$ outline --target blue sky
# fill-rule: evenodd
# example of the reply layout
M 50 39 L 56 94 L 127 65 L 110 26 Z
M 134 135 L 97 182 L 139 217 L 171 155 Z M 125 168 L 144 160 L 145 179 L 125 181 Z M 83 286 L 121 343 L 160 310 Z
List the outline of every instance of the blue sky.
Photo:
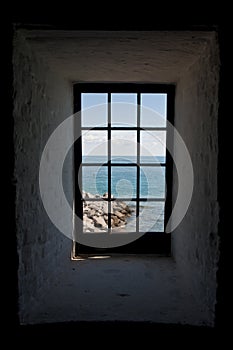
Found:
M 166 126 L 166 94 L 141 94 L 141 125 L 143 128 L 157 126 Z M 82 126 L 86 126 L 90 127 L 97 126 L 107 126 L 107 94 L 85 94 L 82 94 Z M 137 94 L 112 94 L 112 100 L 111 117 L 113 126 L 136 126 L 137 116 Z M 114 131 L 112 134 L 112 156 L 119 156 L 136 155 L 136 131 Z M 166 131 L 157 131 L 149 132 L 143 131 L 141 134 L 141 155 L 150 155 L 163 156 L 165 153 Z M 83 132 L 83 155 L 102 155 L 107 154 L 107 131 L 90 131 Z

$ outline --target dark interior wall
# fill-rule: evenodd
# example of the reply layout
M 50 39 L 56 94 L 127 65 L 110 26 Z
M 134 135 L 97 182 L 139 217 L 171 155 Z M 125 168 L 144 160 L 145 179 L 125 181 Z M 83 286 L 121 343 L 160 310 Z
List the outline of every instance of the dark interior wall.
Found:
M 16 33 L 14 39 L 14 54 L 13 58 L 14 70 L 14 121 L 15 167 L 14 176 L 16 187 L 16 212 L 17 234 L 17 249 L 19 260 L 18 278 L 20 282 L 18 285 L 21 322 L 37 304 L 50 280 L 52 272 L 54 278 L 59 278 L 59 268 L 61 261 L 59 253 L 64 245 L 68 241 L 71 250 L 71 242 L 59 232 L 50 220 L 45 211 L 40 197 L 39 186 L 39 168 L 41 155 L 49 136 L 62 120 L 72 113 L 72 86 L 58 76 L 54 75 L 46 65 L 46 62 L 42 62 L 20 34 Z M 64 170 L 66 192 L 72 196 L 72 172 Z M 72 168 L 72 154 L 70 153 L 65 166 Z M 57 208 L 62 213 L 62 206 L 60 202 Z M 66 137 L 72 137 L 72 133 Z
M 229 79 L 228 73 L 228 69 L 230 70 L 230 58 L 227 41 L 227 35 L 228 31 L 225 27 L 225 32 L 222 25 L 221 27 L 220 55 L 221 57 L 221 71 L 220 94 L 220 114 L 222 117 L 219 123 L 219 127 L 218 131 L 220 148 L 219 146 L 219 172 L 218 170 L 219 178 L 219 182 L 221 190 L 221 193 L 219 193 L 220 205 L 220 212 L 219 233 L 221 237 L 221 242 L 220 247 L 221 251 L 220 260 L 220 269 L 218 275 L 219 284 L 218 303 L 219 307 L 217 308 L 218 310 L 217 323 L 220 324 L 224 323 L 224 303 L 226 305 L 226 298 L 224 297 L 226 288 L 226 269 L 223 268 L 223 266 L 227 267 L 226 264 L 226 249 L 228 240 L 226 233 L 228 229 L 227 222 L 228 221 L 226 213 L 229 209 L 229 208 L 226 202 L 224 202 L 225 198 L 225 194 L 228 192 L 227 187 L 227 183 L 226 179 L 227 175 L 229 176 L 228 170 L 226 168 L 228 149 L 226 141 L 226 135 L 230 130 L 225 128 L 224 116 L 229 112 L 230 108 L 230 101 L 229 90 L 226 91 L 225 84 Z M 10 183 L 10 190 L 12 187 L 12 183 Z M 9 36 L 11 40 L 11 35 L 9 35 Z M 13 130 L 10 128 L 11 132 Z M 14 214 L 13 217 L 14 220 Z
M 185 275 L 185 281 L 194 292 L 196 299 L 202 304 L 202 312 L 207 314 L 214 320 L 216 299 L 216 277 L 219 255 L 219 238 L 218 234 L 219 212 L 219 205 L 217 195 L 218 144 L 217 124 L 218 116 L 219 57 L 218 39 L 216 35 L 209 47 L 204 49 L 200 57 L 195 62 L 181 77 L 177 84 L 176 99 L 176 109 L 175 126 L 180 133 L 185 142 L 190 154 L 193 166 L 194 178 L 193 196 L 188 210 L 184 219 L 173 234 L 173 251 L 177 264 Z M 175 158 L 185 173 L 186 169 L 184 162 L 181 150 L 176 150 L 176 140 L 175 143 Z M 173 192 L 177 192 L 177 186 L 185 186 L 185 182 L 179 185 L 176 180 Z
M 232 27 L 231 22 L 223 21 L 219 27 L 218 32 L 219 36 L 220 58 L 220 73 L 219 96 L 218 134 L 218 146 L 219 150 L 218 157 L 218 190 L 219 212 L 219 223 L 218 227 L 220 255 L 218 266 L 217 276 L 218 286 L 217 290 L 216 319 L 216 328 L 228 335 L 230 325 L 227 317 L 232 296 L 229 290 L 229 277 L 231 273 L 231 236 L 229 233 L 231 230 L 231 219 L 232 217 L 229 193 L 229 185 L 231 182 L 232 175 L 228 168 L 229 162 L 229 147 L 231 143 L 232 135 L 229 118 L 229 114 L 232 108 L 232 95 L 231 90 L 232 78 L 232 51 L 231 47 Z

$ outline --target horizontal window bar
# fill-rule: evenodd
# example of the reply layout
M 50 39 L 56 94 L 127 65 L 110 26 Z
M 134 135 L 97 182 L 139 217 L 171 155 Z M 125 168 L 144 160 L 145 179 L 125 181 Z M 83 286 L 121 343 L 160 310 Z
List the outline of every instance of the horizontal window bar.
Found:
M 80 82 L 74 84 L 74 89 L 76 93 L 142 93 L 144 94 L 149 93 L 153 93 L 166 94 L 174 92 L 175 85 L 159 83 L 122 83 L 123 82 L 115 83 L 104 82 L 98 83 L 92 83 Z
M 157 167 L 160 166 L 165 167 L 166 165 L 166 163 L 139 163 L 139 166 L 143 166 L 142 167 L 146 166 L 150 167 L 150 166 L 154 167 L 153 166 Z
M 122 197 L 112 198 L 110 200 L 106 197 L 107 198 L 98 197 L 100 198 L 84 198 L 86 197 L 82 198 L 82 201 L 91 201 L 102 202 L 103 200 L 107 202 L 110 201 L 114 202 L 117 201 L 132 201 L 136 202 L 137 200 L 137 198 L 126 198 Z M 164 198 L 139 198 L 138 201 L 145 202 L 165 202 L 166 199 Z
M 138 165 L 135 163 L 111 163 L 112 162 L 106 163 L 102 163 L 104 164 L 98 163 L 86 163 L 84 162 L 80 165 L 85 166 L 108 166 L 110 164 L 110 166 L 129 166 L 133 167 L 134 165 L 134 167 Z
M 165 127 L 111 127 L 111 130 L 120 130 L 118 131 L 124 130 L 133 131 L 137 130 L 146 131 L 165 131 L 168 129 Z M 81 127 L 81 130 L 108 130 L 108 127 L 93 127 L 89 126 L 91 127 Z
M 152 130 L 155 131 L 165 131 L 168 129 L 165 127 L 111 127 L 112 130 L 133 130 L 152 131 Z
M 116 167 L 115 166 L 119 167 L 122 166 L 122 167 L 129 166 L 139 166 L 143 167 L 145 166 L 152 167 L 156 167 L 160 166 L 165 167 L 166 165 L 166 163 L 138 163 L 140 164 L 134 163 L 111 163 L 110 161 L 109 165 Z M 88 163 L 83 162 L 83 163 L 79 165 L 83 166 L 108 166 L 108 163 Z
M 81 233 L 87 237 L 89 235 L 97 235 L 102 238 L 105 236 L 107 238 L 109 238 L 109 233 L 112 235 L 118 235 L 123 234 L 119 231 L 120 232 L 115 231 L 115 232 L 111 230 L 111 228 L 107 230 L 102 232 L 96 231 L 90 232 L 86 232 L 84 231 Z M 135 234 L 135 235 L 139 233 L 146 233 L 146 235 L 152 235 L 154 234 L 163 235 L 167 237 L 167 233 L 163 231 L 151 231 L 147 232 L 139 230 L 140 231 L 134 231 L 128 230 L 130 231 L 124 231 L 125 234 L 129 233 L 130 234 Z M 105 249 L 107 248 L 103 248 L 101 249 Z
M 81 127 L 81 130 L 108 130 L 108 129 L 107 125 L 106 127 L 95 127 L 89 126 L 91 127 Z

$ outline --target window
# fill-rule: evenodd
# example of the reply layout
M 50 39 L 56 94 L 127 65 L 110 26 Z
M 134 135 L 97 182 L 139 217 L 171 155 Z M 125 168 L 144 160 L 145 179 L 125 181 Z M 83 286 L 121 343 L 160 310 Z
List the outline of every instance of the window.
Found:
M 170 253 L 170 234 L 165 233 L 166 224 L 171 212 L 172 174 L 172 161 L 165 144 L 173 137 L 167 127 L 167 120 L 172 123 L 174 112 L 174 86 L 158 84 L 119 84 L 95 83 L 91 84 L 81 83 L 74 85 L 74 113 L 81 111 L 81 116 L 76 119 L 77 126 L 81 136 L 75 143 L 74 150 L 75 185 L 75 211 L 78 217 L 82 219 L 82 224 L 79 229 L 82 234 L 90 235 L 94 232 L 109 235 L 115 234 L 117 238 L 122 234 L 129 233 L 138 238 L 131 242 L 114 248 L 94 247 L 76 243 L 76 253 L 116 252 L 127 253 Z

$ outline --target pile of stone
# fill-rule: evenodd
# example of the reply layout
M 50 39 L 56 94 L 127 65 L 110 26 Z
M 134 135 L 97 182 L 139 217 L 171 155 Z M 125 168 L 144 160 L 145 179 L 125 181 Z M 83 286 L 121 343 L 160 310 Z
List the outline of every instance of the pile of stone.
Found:
M 108 226 L 108 203 L 105 199 L 109 196 L 106 192 L 103 196 L 98 195 L 94 195 L 87 192 L 83 192 L 84 203 L 83 208 L 83 226 L 84 232 L 102 232 L 107 230 Z M 111 229 L 123 228 L 127 224 L 127 220 L 131 215 L 133 211 L 127 204 L 121 201 L 111 201 Z M 92 199 L 98 199 L 101 201 L 85 201 L 85 198 Z

